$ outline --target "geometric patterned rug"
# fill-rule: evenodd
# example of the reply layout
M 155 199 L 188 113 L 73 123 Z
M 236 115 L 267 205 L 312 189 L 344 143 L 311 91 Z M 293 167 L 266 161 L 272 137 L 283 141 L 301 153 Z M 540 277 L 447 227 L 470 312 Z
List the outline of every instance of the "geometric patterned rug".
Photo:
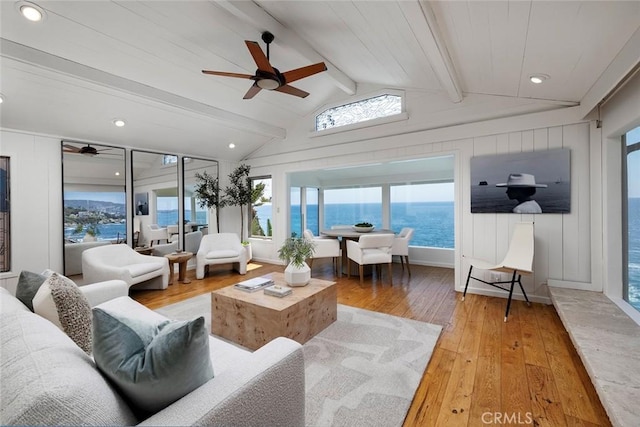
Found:
M 338 304 L 338 320 L 303 345 L 305 361 L 306 401 L 306 424 L 313 427 L 334 426 L 401 426 L 431 356 L 442 327 L 435 325 Z M 203 315 L 210 326 L 210 295 L 206 294 L 155 310 L 169 318 L 184 320 Z

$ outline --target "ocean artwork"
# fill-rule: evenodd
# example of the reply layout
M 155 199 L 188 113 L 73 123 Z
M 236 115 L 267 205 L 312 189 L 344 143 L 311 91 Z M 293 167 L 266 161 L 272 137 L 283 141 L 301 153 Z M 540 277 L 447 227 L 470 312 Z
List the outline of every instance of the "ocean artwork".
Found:
M 471 213 L 522 213 L 527 214 L 570 213 L 571 182 L 570 177 L 570 152 L 567 148 L 534 152 L 526 152 L 474 157 L 470 160 L 471 198 Z

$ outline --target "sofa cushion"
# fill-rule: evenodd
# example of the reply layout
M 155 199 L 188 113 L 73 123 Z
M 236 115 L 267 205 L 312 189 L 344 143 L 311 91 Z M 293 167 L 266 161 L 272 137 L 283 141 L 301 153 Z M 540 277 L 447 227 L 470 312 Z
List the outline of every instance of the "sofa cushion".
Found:
M 47 277 L 43 275 L 27 271 L 22 271 L 20 274 L 16 290 L 16 298 L 17 298 L 32 311 L 34 311 L 32 301 L 37 292 L 46 279 Z
M 9 292 L 6 288 L 0 287 L 0 313 L 11 313 L 16 311 L 31 312 L 24 304 Z
M 162 270 L 163 265 L 156 263 L 142 263 L 138 264 L 133 264 L 125 266 L 125 267 L 130 273 L 132 277 L 136 277 L 144 275 L 155 271 Z
M 148 320 L 102 306 L 93 309 L 94 356 L 97 366 L 119 389 L 139 415 L 143 416 L 157 412 L 213 378 L 213 371 L 209 354 L 209 339 L 203 316 L 191 321 Z
M 88 354 L 92 352 L 91 313 L 91 308 L 87 299 L 80 290 L 71 280 L 54 273 L 44 282 L 33 299 L 33 305 L 35 313 L 47 319 L 64 331 L 74 342 Z
M 218 259 L 231 258 L 235 258 L 239 256 L 239 252 L 235 250 L 228 249 L 226 250 L 216 250 L 210 251 L 206 254 L 206 258 L 209 259 Z
M 97 370 L 92 360 L 67 336 L 47 320 L 28 311 L 0 312 L 0 370 L 2 377 L 0 384 L 0 425 L 133 425 L 138 421 L 124 401 Z

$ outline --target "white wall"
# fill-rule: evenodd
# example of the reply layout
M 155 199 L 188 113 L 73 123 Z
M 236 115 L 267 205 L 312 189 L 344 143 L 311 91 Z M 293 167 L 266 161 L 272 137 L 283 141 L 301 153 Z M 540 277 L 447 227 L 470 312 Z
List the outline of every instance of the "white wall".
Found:
M 456 270 L 456 290 L 463 290 L 469 265 L 463 257 L 477 257 L 492 261 L 500 260 L 507 248 L 513 224 L 520 221 L 536 221 L 536 242 L 535 275 L 523 278 L 524 287 L 532 300 L 548 302 L 546 282 L 554 278 L 559 284 L 597 290 L 600 284 L 591 282 L 592 252 L 590 162 L 591 140 L 589 123 L 581 120 L 576 107 L 430 130 L 419 131 L 415 129 L 420 106 L 414 106 L 412 126 L 410 132 L 404 132 L 402 126 L 397 123 L 390 124 L 397 133 L 390 135 L 384 125 L 320 137 L 309 137 L 308 129 L 313 117 L 291 132 L 291 140 L 275 144 L 248 160 L 255 175 L 271 175 L 273 179 L 274 231 L 274 242 L 264 242 L 258 247 L 254 246 L 254 257 L 260 259 L 277 260 L 276 250 L 286 236 L 289 199 L 287 174 L 296 171 L 346 166 L 447 154 L 453 154 L 456 159 L 455 187 L 456 235 L 453 265 Z M 521 215 L 513 214 L 471 214 L 469 164 L 471 157 L 479 155 L 548 150 L 563 147 L 571 149 L 572 207 L 570 214 Z M 470 285 L 471 292 L 502 296 L 506 294 L 477 282 Z M 430 263 L 428 250 L 413 249 L 412 257 L 425 265 Z M 387 136 L 370 138 L 371 131 Z M 308 147 L 308 150 L 300 151 L 300 147 Z M 437 259 L 431 263 L 438 266 Z
M 7 273 L 0 273 L 0 285 L 14 291 L 21 270 L 27 270 L 39 273 L 48 268 L 62 272 L 63 229 L 62 224 L 62 176 L 60 146 L 60 139 L 0 130 L 0 156 L 10 156 L 11 225 L 11 271 Z

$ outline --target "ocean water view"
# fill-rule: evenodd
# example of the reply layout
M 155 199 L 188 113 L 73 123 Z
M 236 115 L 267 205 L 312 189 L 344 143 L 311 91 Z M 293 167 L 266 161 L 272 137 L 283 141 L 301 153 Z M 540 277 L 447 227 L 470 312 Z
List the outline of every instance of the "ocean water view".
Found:
M 640 198 L 629 198 L 628 207 L 628 280 L 629 284 L 628 289 L 628 300 L 636 309 L 640 310 Z
M 454 248 L 454 202 L 415 202 L 411 203 L 391 203 L 391 229 L 396 233 L 406 226 L 416 229 L 410 244 L 414 246 L 422 246 L 440 248 Z M 351 225 L 361 222 L 369 222 L 378 228 L 382 228 L 382 209 L 380 203 L 337 203 L 335 204 L 325 204 L 324 223 L 321 229 L 329 229 L 333 225 Z M 318 223 L 318 205 L 307 205 L 307 224 L 314 234 L 319 234 Z M 300 205 L 292 205 L 291 212 L 291 232 L 296 232 L 299 236 L 302 231 L 300 209 Z

